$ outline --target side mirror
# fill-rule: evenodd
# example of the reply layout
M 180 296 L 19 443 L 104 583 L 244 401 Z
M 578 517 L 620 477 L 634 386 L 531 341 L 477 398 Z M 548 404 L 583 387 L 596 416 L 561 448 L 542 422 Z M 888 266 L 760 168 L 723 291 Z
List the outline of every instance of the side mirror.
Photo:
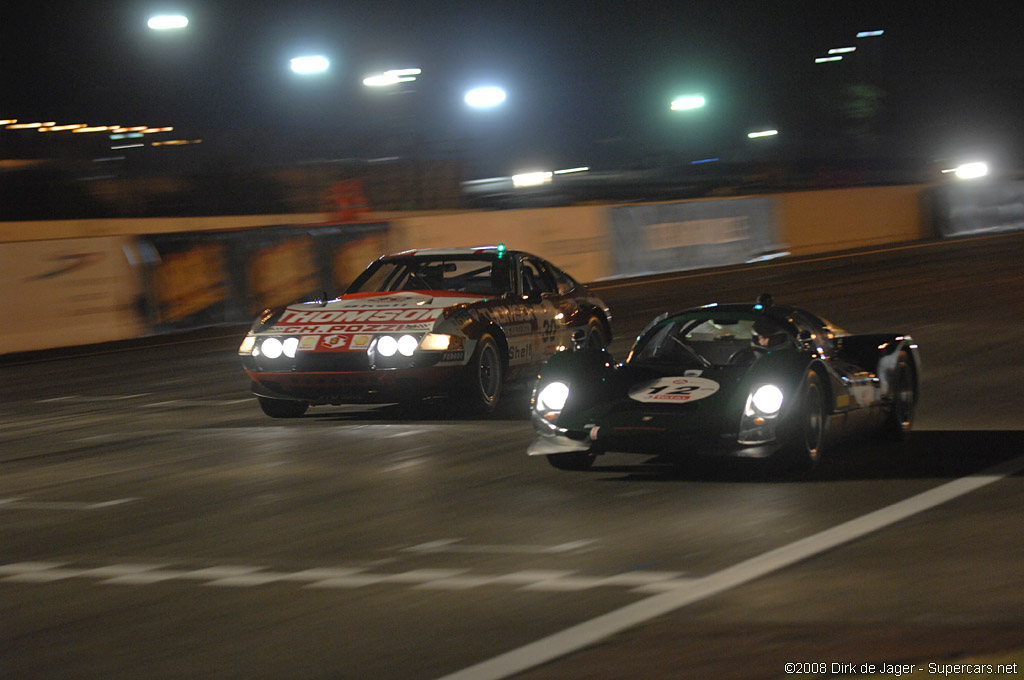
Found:
M 797 338 L 799 344 L 802 349 L 809 350 L 815 349 L 814 338 L 810 331 L 803 330 L 798 333 Z

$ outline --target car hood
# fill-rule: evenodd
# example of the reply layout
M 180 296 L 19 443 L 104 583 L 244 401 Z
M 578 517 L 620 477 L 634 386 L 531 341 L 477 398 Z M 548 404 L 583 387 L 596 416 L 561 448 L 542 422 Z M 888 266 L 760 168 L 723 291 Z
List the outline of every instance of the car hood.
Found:
M 366 293 L 346 295 L 332 301 L 294 303 L 281 310 L 271 325 L 262 331 L 278 334 L 326 335 L 340 335 L 430 331 L 447 308 L 460 304 L 480 302 L 486 297 L 441 291 L 422 292 Z

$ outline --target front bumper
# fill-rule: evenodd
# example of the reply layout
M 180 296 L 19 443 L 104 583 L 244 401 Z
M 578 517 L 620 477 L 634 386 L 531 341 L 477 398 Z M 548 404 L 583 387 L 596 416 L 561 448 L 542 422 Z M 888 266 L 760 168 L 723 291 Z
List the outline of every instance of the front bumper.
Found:
M 783 448 L 777 439 L 742 445 L 736 432 L 716 435 L 704 433 L 686 433 L 655 428 L 604 428 L 592 425 L 585 430 L 571 430 L 555 426 L 534 415 L 532 419 L 537 437 L 527 450 L 527 454 L 531 456 L 587 451 L 597 454 L 608 452 L 633 453 L 651 455 L 691 455 L 754 458 L 767 458 Z
M 381 403 L 402 401 L 445 393 L 455 384 L 461 373 L 460 366 L 437 367 L 337 372 L 261 372 L 246 370 L 253 383 L 253 392 L 259 396 L 303 400 L 314 404 Z

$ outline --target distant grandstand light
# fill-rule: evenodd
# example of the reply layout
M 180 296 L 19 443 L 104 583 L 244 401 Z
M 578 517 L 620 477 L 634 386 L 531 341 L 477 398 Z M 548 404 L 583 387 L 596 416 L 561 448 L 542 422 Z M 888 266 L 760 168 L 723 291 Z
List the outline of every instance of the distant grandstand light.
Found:
M 844 57 L 836 55 L 838 56 L 823 57 L 815 58 L 815 63 L 818 64 L 832 62 L 836 62 L 841 61 Z
M 185 28 L 188 24 L 187 17 L 180 15 L 161 15 L 153 17 L 148 20 L 147 24 L 150 29 L 157 30 L 168 30 Z
M 549 171 L 541 171 L 539 172 L 533 172 L 517 174 L 513 175 L 513 185 L 520 188 L 523 187 L 537 186 L 551 182 L 553 173 Z
M 706 104 L 706 100 L 703 96 L 697 95 L 686 95 L 678 98 L 672 101 L 670 107 L 673 111 L 701 109 Z
M 858 48 L 850 46 L 852 47 L 842 47 L 829 49 L 828 52 L 829 55 L 842 54 L 850 53 L 854 52 Z
M 884 34 L 884 30 L 875 30 L 871 31 L 866 31 L 858 32 L 856 36 L 858 38 L 879 37 Z
M 960 179 L 976 179 L 989 175 L 989 168 L 987 164 L 983 162 L 970 162 L 963 164 L 952 170 L 956 177 Z
M 417 68 L 410 68 L 408 69 L 394 69 L 378 74 L 364 78 L 363 85 L 370 87 L 385 87 L 401 83 L 415 81 L 417 76 L 421 74 L 421 70 Z
M 502 89 L 498 87 L 480 87 L 469 91 L 465 96 L 465 101 L 468 106 L 475 108 L 489 108 L 497 106 L 501 104 L 506 100 L 507 96 L 506 92 Z
M 305 75 L 325 72 L 329 68 L 330 62 L 326 57 L 318 55 L 310 56 L 297 57 L 290 60 L 291 70 L 298 74 Z
M 751 139 L 764 137 L 775 136 L 779 134 L 778 130 L 772 129 L 771 130 L 767 130 L 751 132 L 746 135 Z

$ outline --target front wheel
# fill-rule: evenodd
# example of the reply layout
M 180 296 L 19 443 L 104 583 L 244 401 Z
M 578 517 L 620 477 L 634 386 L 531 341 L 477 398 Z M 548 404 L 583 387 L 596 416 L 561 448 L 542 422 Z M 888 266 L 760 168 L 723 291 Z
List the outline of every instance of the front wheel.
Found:
M 588 451 L 574 451 L 570 452 L 552 454 L 545 456 L 552 467 L 562 470 L 574 470 L 576 471 L 589 469 L 592 465 L 596 456 Z
M 275 399 L 259 396 L 257 396 L 258 403 L 263 411 L 266 415 L 274 418 L 296 418 L 301 416 L 307 411 L 309 406 L 308 402 L 282 399 Z
M 806 376 L 796 412 L 792 416 L 793 420 L 787 452 L 792 461 L 800 467 L 813 468 L 820 462 L 824 446 L 827 415 L 824 389 L 817 373 L 810 371 Z
M 490 334 L 485 333 L 481 337 L 467 367 L 463 383 L 464 391 L 459 395 L 473 413 L 484 415 L 493 412 L 499 400 L 504 380 L 504 364 L 498 344 Z
M 603 350 L 607 349 L 608 342 L 602 322 L 597 317 L 590 317 L 586 326 L 586 335 L 584 345 L 585 349 Z

